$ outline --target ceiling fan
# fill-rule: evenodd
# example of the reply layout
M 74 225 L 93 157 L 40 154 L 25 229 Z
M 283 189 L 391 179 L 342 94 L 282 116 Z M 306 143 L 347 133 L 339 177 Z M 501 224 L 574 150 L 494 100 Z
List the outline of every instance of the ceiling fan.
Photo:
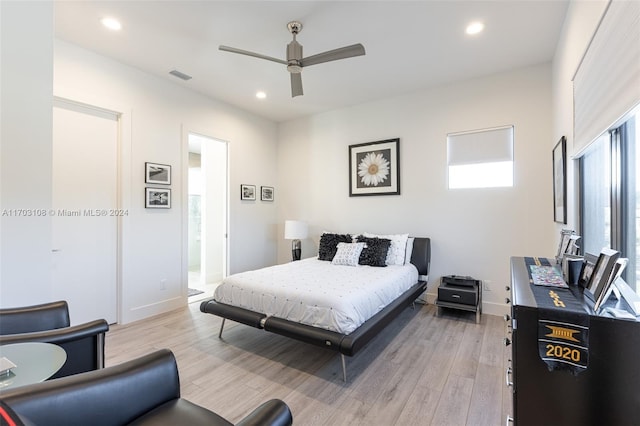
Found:
M 222 45 L 218 46 L 220 50 L 235 53 L 246 55 L 279 63 L 286 65 L 291 77 L 291 83 L 292 97 L 303 95 L 301 73 L 303 68 L 309 66 L 326 62 L 358 56 L 365 55 L 365 50 L 362 44 L 356 44 L 328 51 L 307 57 L 303 59 L 302 46 L 296 40 L 296 36 L 302 29 L 302 24 L 297 21 L 287 23 L 287 27 L 293 36 L 293 40 L 287 45 L 286 61 L 276 58 L 248 51 Z

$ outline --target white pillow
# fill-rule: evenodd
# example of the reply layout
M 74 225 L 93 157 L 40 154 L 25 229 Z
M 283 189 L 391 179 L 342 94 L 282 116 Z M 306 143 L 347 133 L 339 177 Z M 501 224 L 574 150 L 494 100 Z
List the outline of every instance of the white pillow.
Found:
M 406 248 L 407 246 L 408 234 L 380 235 L 372 234 L 368 233 L 364 233 L 364 236 L 372 238 L 374 237 L 387 239 L 391 240 L 391 244 L 388 251 L 386 261 L 386 265 L 403 265 L 405 262 Z
M 359 259 L 361 253 L 366 243 L 347 243 L 341 242 L 337 244 L 337 251 L 335 255 L 332 260 L 332 264 L 336 265 L 357 266 Z
M 405 255 L 405 264 L 409 264 L 411 262 L 411 258 L 413 250 L 413 245 L 415 238 L 410 236 L 407 240 Z

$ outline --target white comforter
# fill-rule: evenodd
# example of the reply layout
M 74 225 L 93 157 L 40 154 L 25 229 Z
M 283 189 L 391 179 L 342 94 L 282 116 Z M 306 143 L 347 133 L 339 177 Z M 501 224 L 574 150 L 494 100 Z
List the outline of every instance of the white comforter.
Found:
M 415 266 L 411 264 L 382 267 L 360 266 L 340 266 L 313 258 L 303 260 L 247 272 L 239 273 L 228 277 L 217 288 L 214 295 L 216 301 L 272 316 L 346 334 L 351 332 L 394 300 L 418 281 L 418 272 Z

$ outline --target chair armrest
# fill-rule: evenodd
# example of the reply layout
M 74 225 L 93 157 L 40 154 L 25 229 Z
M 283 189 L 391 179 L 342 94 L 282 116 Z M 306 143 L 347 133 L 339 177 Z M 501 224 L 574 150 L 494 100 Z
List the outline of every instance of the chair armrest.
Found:
M 101 424 L 124 425 L 165 403 L 180 398 L 180 387 L 177 366 L 172 352 L 164 349 L 121 364 L 98 370 L 35 384 L 4 390 L 1 399 L 21 417 L 37 425 L 46 425 L 85 426 L 91 424 Z
M 0 336 L 0 345 L 27 342 L 40 342 L 56 344 L 64 349 L 67 355 L 67 359 L 64 365 L 52 378 L 57 378 L 102 368 L 104 367 L 104 351 L 105 333 L 110 329 L 106 320 L 102 319 L 75 326 L 45 331 Z
M 293 419 L 292 414 L 288 406 L 282 401 L 275 398 L 264 403 L 258 407 L 243 419 L 235 425 L 238 426 L 288 426 L 292 425 Z

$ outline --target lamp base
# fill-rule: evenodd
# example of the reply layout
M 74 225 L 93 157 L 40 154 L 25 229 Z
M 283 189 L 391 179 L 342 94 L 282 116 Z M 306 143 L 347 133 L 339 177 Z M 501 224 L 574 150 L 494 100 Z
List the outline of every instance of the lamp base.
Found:
M 297 261 L 301 259 L 301 241 L 297 239 L 293 240 L 292 241 L 292 259 L 293 261 Z

